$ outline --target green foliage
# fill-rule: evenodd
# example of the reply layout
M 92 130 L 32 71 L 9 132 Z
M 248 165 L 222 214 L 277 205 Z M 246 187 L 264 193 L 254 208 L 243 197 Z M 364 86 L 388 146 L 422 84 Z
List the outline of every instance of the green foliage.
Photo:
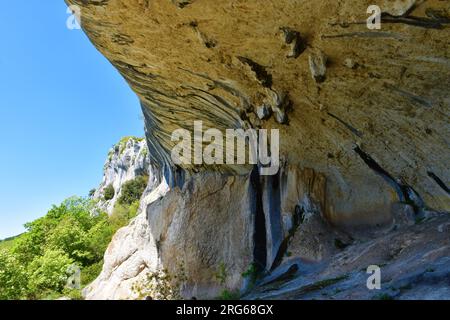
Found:
M 66 283 L 68 276 L 67 271 L 70 265 L 72 265 L 74 261 L 62 250 L 47 250 L 43 256 L 36 257 L 31 263 L 28 268 L 29 278 L 29 288 L 32 293 L 36 293 L 50 291 L 62 292 Z
M 134 202 L 139 201 L 148 183 L 148 176 L 139 176 L 125 183 L 122 188 L 121 194 L 117 202 L 122 205 L 132 205 Z
M 226 289 L 222 291 L 220 295 L 217 299 L 220 300 L 239 300 L 240 298 L 240 293 L 237 291 L 231 291 Z
M 107 215 L 96 211 L 93 201 L 80 198 L 70 198 L 58 206 L 53 206 L 46 216 L 26 224 L 27 232 L 14 240 L 14 244 L 10 251 L 11 258 L 2 253 L 3 264 L 0 268 L 4 279 L 0 281 L 0 287 L 9 288 L 13 287 L 8 283 L 22 283 L 25 278 L 25 290 L 21 290 L 15 295 L 9 292 L 5 296 L 12 299 L 16 298 L 49 299 L 56 298 L 64 294 L 68 266 L 74 264 L 81 268 L 81 276 L 82 284 L 88 284 L 98 276 L 101 270 L 104 253 L 116 229 L 112 224 Z M 75 297 L 78 293 L 72 290 L 71 294 Z M 12 270 L 18 271 L 14 274 Z M 5 267 L 8 271 L 4 271 Z
M 242 275 L 243 278 L 247 278 L 249 280 L 251 285 L 253 285 L 255 284 L 258 277 L 258 271 L 257 267 L 255 263 L 252 263 L 249 267 Z
M 115 190 L 112 184 L 110 184 L 104 189 L 103 196 L 105 201 L 108 201 L 113 199 L 115 194 Z
M 102 214 L 102 216 L 99 216 L 100 221 L 91 228 L 89 230 L 87 233 L 87 245 L 92 256 L 89 258 L 93 259 L 89 263 L 95 263 L 102 260 L 104 255 L 104 252 L 109 244 L 116 230 L 106 214 Z
M 4 249 L 6 250 L 10 250 L 15 244 L 17 240 L 20 236 L 21 235 L 13 237 L 7 238 L 5 239 L 0 241 L 0 250 Z
M 27 286 L 28 284 L 26 272 L 19 262 L 14 256 L 13 254 L 5 250 L 0 250 L 0 300 L 16 300 L 22 298 L 27 290 Z
M 132 287 L 133 292 L 136 294 L 139 300 L 145 299 L 149 297 L 153 300 L 182 300 L 181 292 L 183 287 L 187 280 L 184 264 L 183 263 L 177 265 L 176 272 L 172 274 L 167 271 L 169 270 L 160 270 L 153 272 L 148 272 L 143 280 L 135 282 Z
M 85 286 L 89 284 L 95 280 L 100 274 L 102 270 L 103 264 L 103 260 L 101 260 L 91 265 L 84 267 L 81 271 L 81 286 Z
M 222 262 L 219 266 L 219 267 L 215 275 L 215 277 L 219 282 L 222 285 L 224 285 L 228 276 L 225 264 Z
M 149 153 L 148 147 L 145 145 L 142 151 L 142 155 L 143 157 L 147 157 L 147 156 Z
M 95 187 L 93 190 L 92 188 L 89 192 L 88 196 L 91 198 L 93 197 L 96 191 Z
M 82 265 L 89 264 L 93 259 L 92 253 L 89 247 L 89 241 L 87 237 L 87 233 L 79 221 L 73 217 L 69 216 L 62 219 L 59 223 L 48 237 L 46 242 L 47 247 L 55 250 L 59 250 L 68 253 L 69 257 Z
M 65 289 L 62 294 L 63 296 L 68 298 L 71 300 L 83 300 L 83 296 L 82 295 L 81 290 L 77 289 Z
M 110 218 L 110 223 L 114 231 L 115 231 L 127 225 L 130 221 L 132 219 L 137 215 L 137 210 L 138 212 L 140 201 L 136 201 L 129 205 L 117 203 L 114 208 L 113 212 Z
M 80 290 L 66 288 L 69 266 L 77 265 L 81 270 L 81 284 L 86 285 L 93 281 L 101 273 L 104 253 L 114 234 L 118 229 L 128 224 L 130 220 L 136 216 L 139 206 L 139 200 L 145 187 L 148 178 L 142 176 L 126 186 L 122 205 L 118 203 L 111 218 L 96 209 L 94 200 L 74 197 L 66 200 L 58 206 L 53 206 L 45 216 L 25 225 L 27 232 L 15 238 L 0 242 L 3 248 L 8 248 L 0 251 L 0 299 L 56 299 L 63 295 L 73 299 L 82 299 Z
M 394 300 L 394 297 L 386 293 L 381 293 L 383 294 L 378 294 L 372 297 L 372 300 Z
M 118 146 L 119 150 L 119 154 L 122 154 L 124 151 L 128 142 L 128 141 L 133 140 L 137 142 L 143 141 L 145 139 L 143 138 L 131 136 L 125 136 L 127 137 L 123 137 L 116 146 Z

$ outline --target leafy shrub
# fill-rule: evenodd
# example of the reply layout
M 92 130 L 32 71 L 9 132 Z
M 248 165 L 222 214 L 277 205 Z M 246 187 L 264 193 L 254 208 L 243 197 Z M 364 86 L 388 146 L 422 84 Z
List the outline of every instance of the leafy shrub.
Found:
M 113 212 L 110 218 L 110 223 L 114 231 L 116 231 L 121 228 L 127 225 L 137 214 L 140 202 L 139 201 L 139 200 L 134 202 L 130 205 L 124 204 L 126 205 L 122 204 L 119 203 L 115 205 Z
M 102 214 L 102 220 L 91 228 L 87 233 L 87 245 L 89 249 L 92 254 L 93 261 L 100 261 L 103 259 L 104 253 L 110 242 L 116 230 L 112 225 L 109 218 L 106 214 Z
M 89 192 L 88 196 L 91 198 L 95 195 L 96 189 L 94 188 L 95 189 L 91 189 Z
M 81 271 L 81 282 L 82 286 L 85 286 L 89 284 L 95 280 L 100 274 L 102 270 L 103 264 L 103 260 L 101 260 L 93 264 L 83 268 Z
M 121 155 L 125 150 L 127 143 L 131 140 L 136 141 L 134 142 L 139 142 L 144 140 L 144 138 L 135 137 L 133 136 L 125 136 L 127 137 L 123 137 L 116 146 L 119 148 L 119 154 Z
M 26 224 L 28 231 L 16 239 L 11 253 L 18 265 L 23 265 L 26 271 L 25 282 L 28 286 L 28 290 L 22 293 L 22 298 L 44 299 L 51 299 L 60 297 L 67 277 L 67 266 L 74 263 L 82 269 L 82 284 L 87 284 L 97 277 L 101 270 L 103 256 L 115 230 L 106 214 L 95 212 L 93 206 L 93 201 L 80 198 L 70 198 L 58 206 L 54 206 L 45 216 L 30 223 Z M 21 282 L 20 274 L 3 273 L 10 283 Z M 2 286 L 0 279 L 0 291 Z M 75 298 L 77 293 L 73 292 Z
M 186 281 L 186 277 L 183 264 L 179 268 L 178 275 L 174 276 L 170 274 L 167 270 L 160 270 L 153 272 L 148 272 L 143 280 L 135 282 L 131 290 L 137 295 L 137 299 L 143 300 L 149 297 L 153 300 L 182 300 L 181 291 L 182 287 Z
M 219 282 L 222 285 L 224 285 L 226 281 L 228 276 L 225 264 L 222 262 L 219 266 L 219 267 L 216 273 L 215 272 L 215 277 Z
M 252 286 L 256 283 L 258 276 L 258 269 L 255 263 L 252 263 L 244 273 L 242 273 L 242 277 L 248 279 L 250 283 L 251 287 Z
M 74 262 L 66 253 L 61 250 L 47 250 L 44 255 L 36 258 L 29 266 L 29 286 L 32 292 L 42 292 L 51 291 L 62 292 L 65 286 L 68 276 L 67 272 L 69 267 Z
M 115 190 L 112 184 L 109 184 L 104 190 L 103 196 L 105 201 L 108 201 L 113 199 L 115 194 Z
M 125 183 L 122 188 L 121 194 L 118 200 L 118 203 L 124 205 L 132 205 L 135 201 L 139 201 L 148 183 L 148 176 L 139 176 Z
M 63 296 L 68 298 L 71 300 L 84 300 L 81 290 L 77 289 L 65 289 L 62 294 Z
M 220 295 L 217 299 L 220 300 L 239 300 L 240 298 L 240 293 L 237 291 L 231 291 L 226 289 L 222 291 Z
M 0 300 L 13 300 L 20 299 L 24 295 L 27 290 L 27 278 L 25 270 L 14 256 L 13 254 L 5 250 L 0 250 Z

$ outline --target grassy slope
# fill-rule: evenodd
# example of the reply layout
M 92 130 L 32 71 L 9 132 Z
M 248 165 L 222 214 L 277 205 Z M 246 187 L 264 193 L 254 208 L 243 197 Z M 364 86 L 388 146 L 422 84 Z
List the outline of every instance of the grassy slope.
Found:
M 3 240 L 0 240 L 0 251 L 1 249 L 5 249 L 7 250 L 11 248 L 14 244 L 16 241 L 21 235 L 18 235 L 18 236 L 7 238 Z

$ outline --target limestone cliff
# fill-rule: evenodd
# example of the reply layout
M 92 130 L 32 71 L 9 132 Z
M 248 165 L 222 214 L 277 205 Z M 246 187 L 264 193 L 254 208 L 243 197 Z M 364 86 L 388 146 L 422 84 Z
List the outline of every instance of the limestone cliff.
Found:
M 221 129 L 258 126 L 281 128 L 281 151 L 289 163 L 304 168 L 312 168 L 327 177 L 325 212 L 335 224 L 348 225 L 385 222 L 392 201 L 411 201 L 440 210 L 450 209 L 448 165 L 449 57 L 449 7 L 446 1 L 353 0 L 347 1 L 238 0 L 226 1 L 115 0 L 89 1 L 66 0 L 81 7 L 81 25 L 93 43 L 118 69 L 141 99 L 146 120 L 148 141 L 154 160 L 164 167 L 170 181 L 175 170 L 168 155 L 174 143 L 169 140 L 173 130 L 180 128 L 192 129 L 193 120 L 203 120 L 205 126 Z M 367 7 L 377 3 L 384 11 L 381 30 L 368 30 L 365 24 Z M 310 61 L 317 61 L 318 54 L 326 57 L 326 74 L 320 83 L 311 76 Z M 260 121 L 254 113 L 260 105 L 266 105 L 282 115 L 287 112 L 287 121 L 282 121 L 276 116 Z M 247 168 L 219 166 L 217 170 L 244 173 Z M 300 47 L 297 53 L 292 54 L 291 36 Z M 288 110 L 281 110 L 284 98 L 290 101 Z
M 130 137 L 125 137 L 118 143 L 112 147 L 108 154 L 108 157 L 104 165 L 103 178 L 101 183 L 93 195 L 93 199 L 98 200 L 98 207 L 111 215 L 118 198 L 119 198 L 123 186 L 126 182 L 134 179 L 138 176 L 149 175 L 149 185 L 155 185 L 157 177 L 150 164 L 150 159 L 145 139 Z M 107 188 L 111 188 L 112 192 L 109 199 L 105 199 L 105 192 Z
M 151 236 L 155 244 L 159 265 L 176 272 L 177 259 L 188 261 L 188 282 L 184 289 L 186 295 L 211 296 L 218 293 L 220 287 L 245 291 L 249 285 L 241 275 L 252 262 L 262 274 L 276 274 L 288 265 L 289 257 L 311 262 L 329 261 L 347 247 L 372 238 L 382 242 L 386 233 L 403 231 L 395 229 L 396 218 L 411 221 L 438 218 L 438 212 L 450 211 L 449 178 L 449 90 L 450 76 L 449 37 L 450 9 L 448 1 L 362 0 L 337 1 L 333 0 L 233 0 L 225 1 L 203 0 L 65 0 L 69 4 L 80 5 L 82 27 L 94 45 L 119 71 L 140 98 L 146 124 L 146 133 L 151 159 L 171 188 L 163 199 L 155 201 L 145 209 L 145 236 Z M 202 120 L 205 128 L 229 129 L 238 128 L 279 128 L 283 166 L 276 176 L 260 177 L 251 166 L 221 165 L 174 166 L 170 157 L 172 131 L 181 128 L 192 130 L 194 120 Z M 381 30 L 369 30 L 366 25 L 368 5 L 378 4 L 382 11 Z M 439 254 L 431 253 L 423 263 L 431 263 L 447 254 L 448 228 L 443 228 L 444 237 L 436 238 Z M 224 284 L 215 277 L 222 264 L 228 275 Z M 119 279 L 131 279 L 129 274 Z

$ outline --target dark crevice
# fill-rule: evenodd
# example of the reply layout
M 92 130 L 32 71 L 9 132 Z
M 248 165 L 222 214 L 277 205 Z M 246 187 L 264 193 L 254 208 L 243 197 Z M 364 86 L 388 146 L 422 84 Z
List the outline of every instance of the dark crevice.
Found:
M 282 261 L 285 256 L 287 252 L 292 238 L 293 238 L 301 224 L 304 220 L 304 209 L 297 205 L 295 208 L 295 213 L 293 219 L 293 226 L 290 231 L 289 234 L 284 240 L 280 246 L 275 259 L 270 270 L 271 271 L 275 270 L 277 268 L 281 265 Z
M 397 93 L 405 98 L 409 100 L 415 105 L 421 107 L 429 108 L 433 107 L 433 102 L 423 97 L 414 94 L 402 89 L 396 87 L 390 84 L 386 83 L 383 84 L 384 87 L 393 91 Z
M 428 176 L 436 182 L 449 196 L 450 194 L 450 190 L 444 182 L 444 181 L 439 178 L 436 174 L 430 171 L 427 171 Z
M 262 196 L 262 191 L 259 170 L 256 165 L 251 174 L 250 179 L 252 187 L 256 195 L 251 199 L 255 202 L 253 204 L 255 212 L 255 226 L 253 238 L 254 238 L 254 250 L 253 254 L 254 258 L 254 264 L 256 268 L 257 273 L 261 273 L 265 272 L 266 265 L 267 261 L 267 250 L 266 246 L 267 242 L 266 238 L 267 234 L 265 217 L 263 209 Z
M 402 183 L 396 179 L 378 164 L 370 155 L 366 153 L 358 146 L 354 148 L 354 150 L 366 164 L 370 168 L 383 178 L 397 193 L 399 201 L 410 204 L 414 207 L 416 211 L 424 207 L 424 202 L 416 191 L 411 187 L 407 185 Z
M 267 72 L 265 68 L 261 65 L 248 58 L 240 56 L 236 57 L 243 63 L 248 65 L 255 74 L 258 80 L 264 87 L 271 88 L 272 86 L 272 75 Z
M 270 241 L 266 244 L 268 245 L 267 250 L 268 254 L 267 263 L 267 269 L 271 270 L 273 265 L 280 250 L 280 246 L 282 245 L 284 237 L 283 227 L 282 223 L 281 206 L 280 174 L 280 170 L 275 176 L 265 176 L 263 185 L 264 189 L 264 197 L 263 199 L 265 212 L 266 222 L 266 229 L 268 233 L 268 238 Z
M 297 274 L 298 270 L 299 272 L 299 267 L 297 264 L 293 264 L 293 265 L 289 267 L 289 269 L 278 277 L 264 284 L 266 286 L 276 284 L 280 284 L 285 283 L 296 278 Z
M 381 19 L 382 23 L 397 23 L 415 26 L 424 28 L 433 29 L 443 29 L 444 25 L 450 23 L 449 19 L 440 19 L 433 17 L 427 17 L 429 18 L 424 17 L 406 16 L 396 17 L 386 13 L 383 13 Z
M 172 1 L 178 8 L 182 9 L 191 4 L 194 0 L 172 0 Z
M 306 49 L 306 43 L 302 38 L 300 33 L 288 27 L 281 27 L 279 30 L 283 32 L 284 38 L 285 43 L 291 46 L 291 51 L 287 56 L 287 58 L 298 58 Z
M 357 136 L 361 138 L 363 135 L 361 132 L 351 125 L 346 122 L 335 115 L 329 112 L 327 112 L 327 114 L 342 124 L 354 134 Z

